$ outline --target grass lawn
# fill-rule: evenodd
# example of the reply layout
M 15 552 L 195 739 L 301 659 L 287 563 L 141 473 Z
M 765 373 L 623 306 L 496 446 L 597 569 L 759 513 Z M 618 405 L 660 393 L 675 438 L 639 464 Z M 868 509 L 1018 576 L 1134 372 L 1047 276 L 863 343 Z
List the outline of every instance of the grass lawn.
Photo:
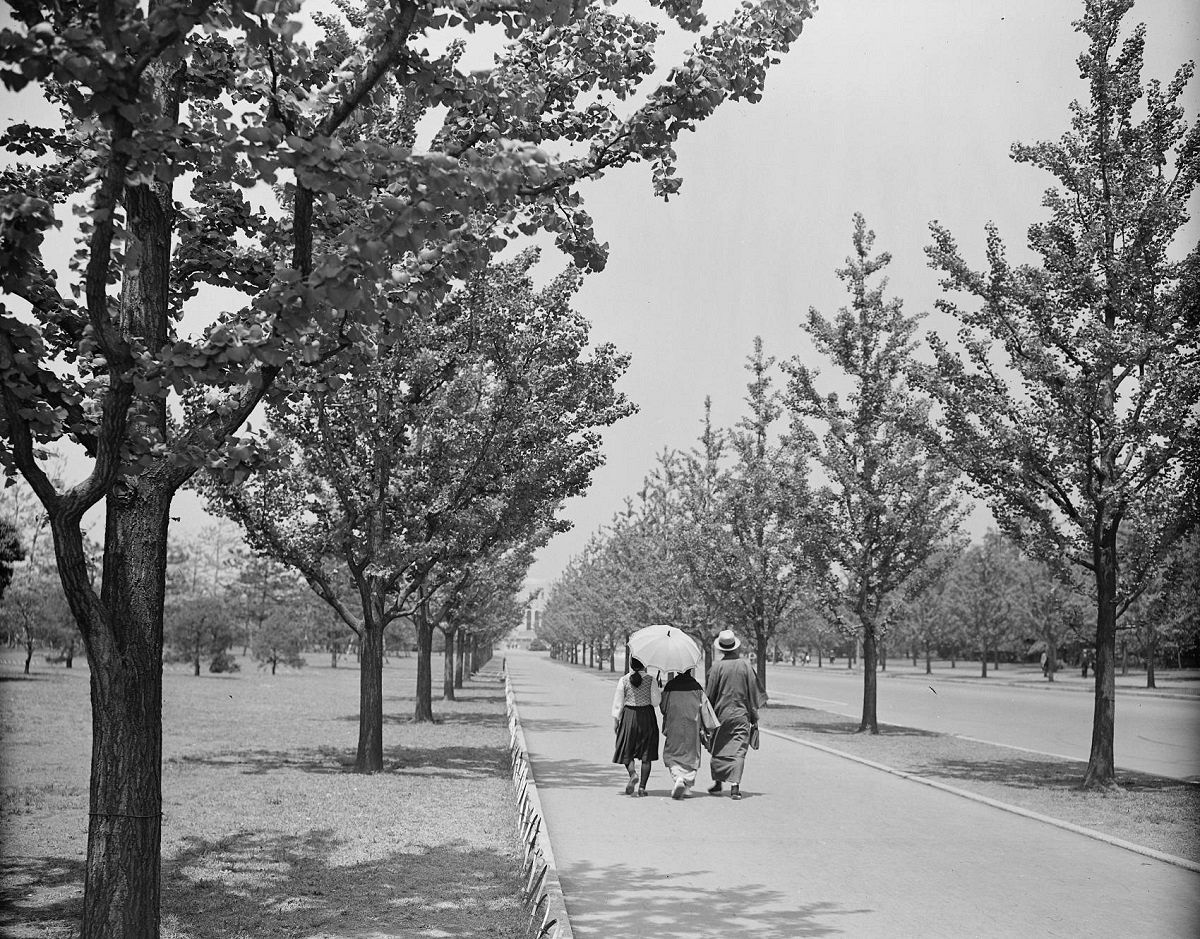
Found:
M 352 660 L 333 670 L 324 656 L 309 656 L 310 666 L 273 675 L 244 660 L 239 675 L 194 677 L 182 667 L 168 666 L 164 678 L 162 930 L 165 939 L 392 937 L 522 937 L 527 914 L 518 899 L 520 851 L 510 785 L 503 689 L 495 680 L 470 682 L 457 702 L 434 701 L 439 724 L 411 724 L 416 659 L 391 659 L 384 672 L 385 772 L 368 777 L 349 773 L 357 741 L 358 671 Z M 74 936 L 81 912 L 91 731 L 87 667 L 34 666 L 34 675 L 23 677 L 16 657 L 0 667 L 0 934 L 17 939 Z
M 816 709 L 772 702 L 764 712 L 763 726 L 902 770 L 1180 857 L 1200 863 L 1200 785 L 1130 771 L 1118 771 L 1119 789 L 1107 791 L 1087 791 L 1080 789 L 1085 763 L 1038 755 L 923 730 L 887 725 L 879 735 L 857 734 L 858 720 Z

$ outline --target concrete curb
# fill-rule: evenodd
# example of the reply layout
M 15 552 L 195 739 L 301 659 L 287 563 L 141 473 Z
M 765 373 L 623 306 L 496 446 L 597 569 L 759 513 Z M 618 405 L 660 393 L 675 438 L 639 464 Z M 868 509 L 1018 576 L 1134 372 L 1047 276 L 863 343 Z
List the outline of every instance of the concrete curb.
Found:
M 510 735 L 510 753 L 512 760 L 512 779 L 521 825 L 521 836 L 524 846 L 522 866 L 522 875 L 525 885 L 522 891 L 522 899 L 530 908 L 530 919 L 526 929 L 527 936 L 537 939 L 574 939 L 541 805 L 528 756 L 527 745 L 521 725 L 515 695 L 506 670 L 503 674 Z
M 1072 832 L 1195 872 L 1200 873 L 1200 864 L 1192 861 L 1129 842 L 1119 838 L 1006 803 L 934 780 L 891 767 L 820 744 L 764 727 L 760 725 L 761 732 L 866 766 L 979 803 Z

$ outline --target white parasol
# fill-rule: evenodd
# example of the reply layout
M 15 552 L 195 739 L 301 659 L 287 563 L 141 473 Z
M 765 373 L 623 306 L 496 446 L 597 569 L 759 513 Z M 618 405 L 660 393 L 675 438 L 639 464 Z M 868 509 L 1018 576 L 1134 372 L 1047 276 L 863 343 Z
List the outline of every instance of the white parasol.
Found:
M 702 658 L 702 652 L 698 644 L 679 628 L 666 624 L 657 624 L 642 628 L 629 637 L 628 646 L 631 656 L 637 658 L 646 666 L 668 672 L 681 672 L 698 664 Z

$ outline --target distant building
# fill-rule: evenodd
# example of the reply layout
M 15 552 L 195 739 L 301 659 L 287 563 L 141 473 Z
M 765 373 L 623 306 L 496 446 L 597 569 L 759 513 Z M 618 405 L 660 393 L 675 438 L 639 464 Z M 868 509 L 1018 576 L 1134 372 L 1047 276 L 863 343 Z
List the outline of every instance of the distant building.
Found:
M 538 600 L 526 606 L 522 621 L 504 638 L 504 648 L 509 649 L 520 649 L 527 650 L 537 635 L 537 631 L 541 624 L 542 610 L 538 608 Z

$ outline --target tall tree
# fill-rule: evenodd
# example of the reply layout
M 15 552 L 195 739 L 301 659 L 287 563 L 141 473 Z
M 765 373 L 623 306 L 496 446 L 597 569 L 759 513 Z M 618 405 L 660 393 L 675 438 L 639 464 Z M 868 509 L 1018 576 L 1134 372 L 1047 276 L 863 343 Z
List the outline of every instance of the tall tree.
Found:
M 860 730 L 878 734 L 877 685 L 878 644 L 886 633 L 895 596 L 944 548 L 962 516 L 955 495 L 957 472 L 946 467 L 927 447 L 924 436 L 929 424 L 929 403 L 911 390 L 906 376 L 912 367 L 918 317 L 904 315 L 900 298 L 885 299 L 886 279 L 870 283 L 891 261 L 889 253 L 872 254 L 874 237 L 861 214 L 854 215 L 853 253 L 837 273 L 851 297 L 851 307 L 843 307 L 832 322 L 811 307 L 804 328 L 815 347 L 852 386 L 843 402 L 836 393 L 822 394 L 816 383 L 818 372 L 798 357 L 789 362 L 788 406 L 791 410 L 793 446 L 813 452 L 827 479 L 823 534 L 812 531 L 809 539 L 820 542 L 834 573 L 829 582 L 835 619 L 862 640 L 864 685 Z
M 82 934 L 84 939 L 158 936 L 161 821 L 161 651 L 167 529 L 173 495 L 201 465 L 238 471 L 255 446 L 238 428 L 293 367 L 310 368 L 357 337 L 357 327 L 425 309 L 517 233 L 547 229 L 584 267 L 604 264 L 576 183 L 645 160 L 659 195 L 678 191 L 674 143 L 725 100 L 758 100 L 768 68 L 794 43 L 811 11 L 808 0 L 763 0 L 740 7 L 729 22 L 708 29 L 698 1 L 662 3 L 676 25 L 703 35 L 661 86 L 638 94 L 658 66 L 651 47 L 660 29 L 593 2 L 542 0 L 521 8 L 477 0 L 442 4 L 376 0 L 344 5 L 349 26 L 327 15 L 301 19 L 299 0 L 272 3 L 116 0 L 98 4 L 18 3 L 0 38 L 0 78 L 14 91 L 34 82 L 63 115 L 59 127 L 10 126 L 2 145 L 39 160 L 4 171 L 0 203 L 0 278 L 7 300 L 0 314 L 0 461 L 27 477 L 50 516 L 61 580 L 92 662 L 93 756 Z M 42 258 L 44 237 L 67 202 L 84 206 L 70 290 Z M 91 473 L 73 487 L 55 486 L 39 458 L 46 442 L 71 437 L 92 460 Z M 493 68 L 466 73 L 457 68 L 452 39 L 498 26 L 511 41 Z M 184 332 L 187 302 L 214 283 L 249 298 L 197 337 Z M 105 569 L 97 592 L 86 577 L 81 525 L 85 513 L 103 500 L 106 514 Z M 437 108 L 445 115 L 444 129 L 429 152 L 414 152 L 411 117 Z M 174 392 L 207 402 L 178 421 L 167 405 Z M 253 204 L 274 192 L 281 201 L 267 210 Z M 348 197 L 362 209 L 348 217 L 339 201 Z
M 542 290 L 534 289 L 528 272 L 537 255 L 531 252 L 472 278 L 429 316 L 412 316 L 402 330 L 382 332 L 366 355 L 332 387 L 324 380 L 300 399 L 269 408 L 272 439 L 280 455 L 277 467 L 261 470 L 243 482 L 212 487 L 212 507 L 242 523 L 253 546 L 297 571 L 358 637 L 360 654 L 360 721 L 355 770 L 374 773 L 382 770 L 382 664 L 385 628 L 400 617 L 411 617 L 417 631 L 418 661 L 415 719 L 431 720 L 433 634 L 474 565 L 505 547 L 559 530 L 566 524 L 555 517 L 562 500 L 583 491 L 601 460 L 596 430 L 630 413 L 630 405 L 614 386 L 627 361 L 605 343 L 588 350 L 588 324 L 569 306 L 580 281 L 576 273 L 562 274 Z
M 1013 146 L 1013 159 L 1048 171 L 1058 183 L 1042 199 L 1050 218 L 1030 226 L 1028 242 L 1037 264 L 1012 265 L 994 226 L 987 229 L 987 271 L 972 271 L 944 226 L 932 225 L 931 265 L 944 273 L 943 286 L 978 300 L 977 310 L 944 300 L 939 305 L 964 325 L 962 354 L 931 335 L 938 365 L 925 382 L 943 407 L 947 449 L 988 500 L 998 524 L 1028 552 L 1052 566 L 1079 565 L 1094 582 L 1096 677 L 1091 743 L 1084 784 L 1089 787 L 1114 785 L 1115 653 L 1118 618 L 1144 587 L 1169 545 L 1196 523 L 1195 481 L 1189 481 L 1182 459 L 1200 449 L 1200 415 L 1192 406 L 1200 395 L 1200 325 L 1194 312 L 1200 247 L 1181 263 L 1171 258 L 1200 174 L 1200 126 L 1185 124 L 1181 97 L 1194 69 L 1189 62 L 1166 84 L 1141 79 L 1145 29 L 1138 24 L 1121 40 L 1122 24 L 1133 0 L 1087 0 L 1076 27 L 1088 43 L 1077 64 L 1088 89 L 1087 100 L 1071 104 L 1071 126 L 1059 141 Z M 1135 529 L 1137 552 L 1122 554 L 1121 535 Z
M 745 367 L 751 376 L 747 386 L 747 415 L 725 435 L 732 461 L 718 475 L 710 515 L 697 517 L 697 543 L 692 557 L 700 559 L 697 584 L 726 621 L 753 640 L 759 686 L 766 691 L 769 644 L 792 605 L 800 600 L 810 573 L 799 546 L 802 534 L 812 522 L 805 449 L 780 445 L 775 426 L 783 411 L 771 375 L 774 359 L 764 354 L 761 338 L 757 337 Z

